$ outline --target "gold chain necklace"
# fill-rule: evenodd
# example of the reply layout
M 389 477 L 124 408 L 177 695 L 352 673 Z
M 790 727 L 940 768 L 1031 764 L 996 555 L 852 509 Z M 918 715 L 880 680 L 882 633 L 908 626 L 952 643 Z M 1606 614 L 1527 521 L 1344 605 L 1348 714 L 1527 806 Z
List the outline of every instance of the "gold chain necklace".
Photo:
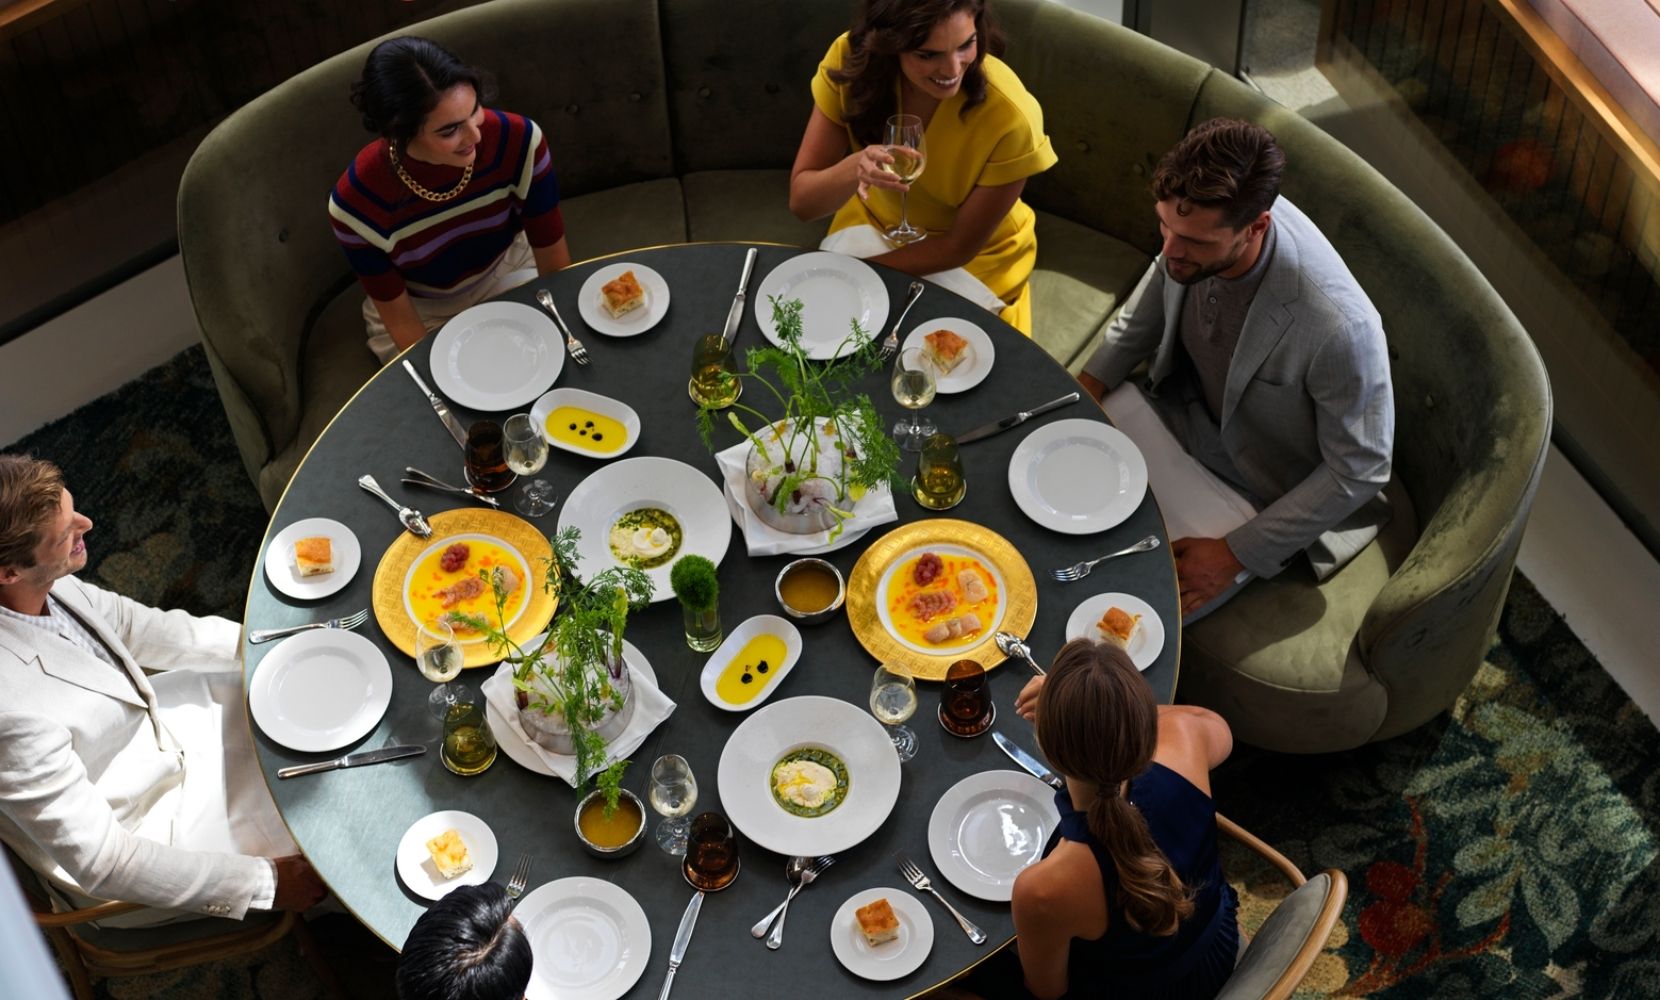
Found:
M 473 170 L 473 163 L 467 164 L 457 184 L 450 190 L 441 193 L 432 191 L 417 183 L 403 168 L 392 145 L 388 143 L 389 159 L 397 175 L 413 193 L 426 200 L 433 202 L 444 202 L 453 199 L 462 193 L 469 183 Z

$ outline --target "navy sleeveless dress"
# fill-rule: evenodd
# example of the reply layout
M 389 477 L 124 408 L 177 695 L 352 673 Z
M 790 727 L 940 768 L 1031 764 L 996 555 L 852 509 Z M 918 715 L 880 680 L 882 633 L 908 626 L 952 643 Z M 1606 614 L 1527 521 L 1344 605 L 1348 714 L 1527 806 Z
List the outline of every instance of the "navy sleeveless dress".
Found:
M 1153 838 L 1189 889 L 1195 891 L 1194 910 L 1173 935 L 1162 937 L 1139 933 L 1130 927 L 1118 897 L 1116 868 L 1105 847 L 1089 833 L 1086 815 L 1074 809 L 1066 789 L 1055 794 L 1061 823 L 1044 851 L 1047 857 L 1061 838 L 1089 846 L 1099 866 L 1107 896 L 1109 928 L 1101 938 L 1091 941 L 1073 940 L 1069 958 L 1069 996 L 1106 995 L 1212 1000 L 1233 970 L 1238 946 L 1237 897 L 1223 877 L 1218 850 L 1214 807 L 1211 798 L 1177 773 L 1155 762 L 1129 784 L 1128 797 L 1146 819 Z

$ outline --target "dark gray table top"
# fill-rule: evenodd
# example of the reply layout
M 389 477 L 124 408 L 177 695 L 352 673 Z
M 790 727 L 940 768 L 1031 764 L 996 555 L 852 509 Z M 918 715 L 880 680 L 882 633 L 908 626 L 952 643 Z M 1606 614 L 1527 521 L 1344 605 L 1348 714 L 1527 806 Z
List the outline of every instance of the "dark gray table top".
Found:
M 903 791 L 887 823 L 866 842 L 851 850 L 792 907 L 785 948 L 774 954 L 749 937 L 746 928 L 783 898 L 785 858 L 743 842 L 743 873 L 730 889 L 709 897 L 675 988 L 679 997 L 775 996 L 785 985 L 798 996 L 909 995 L 946 980 L 1013 937 L 1009 906 L 972 899 L 937 876 L 925 839 L 929 816 L 941 793 L 973 772 L 1014 768 L 989 739 L 958 740 L 933 722 L 939 685 L 923 682 L 913 728 L 921 740 L 917 758 L 903 766 Z M 431 687 L 371 621 L 359 631 L 383 648 L 394 670 L 393 703 L 373 732 L 348 751 L 404 742 L 428 744 L 429 754 L 410 760 L 283 781 L 272 773 L 281 766 L 336 756 L 290 752 L 254 729 L 261 764 L 278 805 L 296 840 L 341 902 L 391 945 L 399 947 L 426 904 L 402 887 L 394 870 L 395 846 L 410 823 L 433 810 L 464 809 L 487 820 L 499 840 L 501 882 L 522 852 L 534 856 L 531 886 L 579 873 L 615 882 L 639 900 L 652 924 L 652 953 L 647 970 L 628 997 L 653 996 L 659 989 L 676 926 L 690 893 L 674 860 L 649 842 L 624 860 L 603 863 L 582 853 L 571 828 L 576 793 L 559 780 L 529 773 L 502 754 L 488 772 L 473 778 L 454 777 L 438 761 L 439 728 L 424 704 Z M 278 627 L 368 607 L 375 564 L 401 530 L 389 510 L 354 484 L 359 474 L 372 473 L 390 493 L 429 514 L 461 505 L 460 499 L 398 485 L 405 464 L 460 479 L 460 452 L 399 365 L 389 366 L 368 383 L 326 430 L 297 472 L 271 521 L 266 541 L 294 520 L 325 515 L 348 524 L 362 544 L 364 563 L 344 590 L 324 600 L 303 603 L 277 594 L 256 566 L 244 618 L 249 628 Z M 556 383 L 620 397 L 641 413 L 641 438 L 630 454 L 680 458 L 717 479 L 715 460 L 698 439 L 685 387 L 692 337 L 720 329 L 746 249 L 737 243 L 636 250 L 624 256 L 659 271 L 673 290 L 667 317 L 638 338 L 614 339 L 586 330 L 574 303 L 579 287 L 601 261 L 581 264 L 505 296 L 531 304 L 535 287 L 549 287 L 594 360 L 586 369 L 567 363 Z M 1175 685 L 1181 629 L 1169 548 L 1105 564 L 1083 583 L 1057 584 L 1046 570 L 1125 546 L 1150 532 L 1169 541 L 1151 492 L 1128 521 L 1094 536 L 1063 535 L 1035 525 L 1014 504 L 1006 474 L 1011 454 L 1028 432 L 1054 419 L 1105 417 L 1086 399 L 1016 429 L 963 447 L 969 490 L 963 504 L 943 515 L 988 525 L 1020 548 L 1037 578 L 1038 613 L 1029 641 L 1043 663 L 1060 647 L 1070 612 L 1089 595 L 1118 590 L 1145 598 L 1166 623 L 1168 641 L 1146 676 L 1161 701 L 1169 701 Z M 986 947 L 973 947 L 935 900 L 922 898 L 935 922 L 935 946 L 922 968 L 895 983 L 869 983 L 844 970 L 828 948 L 829 920 L 845 898 L 870 886 L 905 887 L 891 857 L 900 850 L 919 862 L 965 913 L 991 935 Z M 720 808 L 715 771 L 726 737 L 744 717 L 713 708 L 700 694 L 697 678 L 706 658 L 685 646 L 679 605 L 670 599 L 631 617 L 628 636 L 652 662 L 660 684 L 679 706 L 634 755 L 625 786 L 644 796 L 650 762 L 662 753 L 682 753 L 700 780 L 699 810 Z M 911 311 L 905 330 L 934 317 L 969 316 L 994 336 L 998 359 L 987 381 L 966 393 L 939 396 L 927 412 L 944 430 L 958 432 L 1063 394 L 1077 384 L 1030 340 L 949 292 L 932 285 Z M 842 616 L 804 631 L 805 653 L 774 699 L 818 693 L 865 705 L 873 663 Z M 719 573 L 723 622 L 729 630 L 753 614 L 776 612 L 772 582 L 787 556 L 749 559 L 736 529 Z M 1035 750 L 1030 727 L 1011 708 L 1030 672 L 1020 663 L 1005 663 L 990 672 L 1000 731 Z M 562 496 L 602 463 L 554 449 L 544 472 Z M 751 291 L 772 268 L 801 250 L 762 246 Z M 827 557 L 846 574 L 881 529 Z M 866 389 L 887 418 L 900 416 L 882 373 Z M 897 313 L 909 276 L 877 267 Z M 739 329 L 738 348 L 764 343 L 751 308 Z M 900 525 L 933 515 L 903 495 L 897 501 Z M 248 676 L 278 643 L 245 647 Z M 428 376 L 429 337 L 407 355 Z M 735 430 L 717 430 L 719 448 L 737 441 Z M 461 681 L 476 687 L 489 673 L 473 669 Z M 556 527 L 557 512 L 537 522 L 548 533 Z M 457 408 L 464 423 L 479 415 Z

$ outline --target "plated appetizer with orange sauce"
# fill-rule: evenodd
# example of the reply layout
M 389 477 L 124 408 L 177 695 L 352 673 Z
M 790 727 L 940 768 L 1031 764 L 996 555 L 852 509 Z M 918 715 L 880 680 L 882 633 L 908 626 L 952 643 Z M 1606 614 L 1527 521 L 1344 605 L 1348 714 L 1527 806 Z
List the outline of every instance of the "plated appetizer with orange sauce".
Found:
M 999 599 L 996 576 L 976 558 L 967 554 L 926 550 L 903 563 L 889 583 L 886 596 L 888 617 L 898 637 L 922 647 L 948 649 L 970 645 L 982 638 L 988 628 L 995 626 Z
M 499 580 L 507 596 L 503 610 L 507 622 L 514 621 L 526 600 L 522 563 L 508 548 L 496 542 L 475 535 L 431 550 L 418 563 L 409 577 L 408 604 L 412 617 L 419 622 L 444 617 L 464 641 L 479 636 L 462 621 L 462 616 L 475 616 L 494 621 L 495 611 L 491 582 Z

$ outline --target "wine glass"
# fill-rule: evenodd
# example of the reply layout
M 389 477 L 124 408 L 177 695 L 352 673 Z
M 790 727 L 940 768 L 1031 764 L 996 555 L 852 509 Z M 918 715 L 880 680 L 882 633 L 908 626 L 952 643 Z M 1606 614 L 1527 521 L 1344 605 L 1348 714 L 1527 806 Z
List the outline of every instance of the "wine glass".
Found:
M 924 128 L 919 116 L 900 113 L 887 119 L 885 134 L 885 143 L 893 161 L 881 168 L 909 186 L 921 176 L 925 165 Z M 901 191 L 901 223 L 882 234 L 895 248 L 926 239 L 926 231 L 912 226 L 908 221 L 907 191 Z
M 655 837 L 660 847 L 672 855 L 683 856 L 687 851 L 689 821 L 687 817 L 696 804 L 698 795 L 696 781 L 688 762 L 680 755 L 670 754 L 659 757 L 652 765 L 648 795 L 652 808 L 663 817 L 655 830 Z
M 533 476 L 542 470 L 548 457 L 548 443 L 542 431 L 529 414 L 516 414 L 507 419 L 504 429 L 504 435 L 507 465 L 514 472 L 523 476 Z M 515 505 L 519 512 L 530 517 L 541 517 L 553 509 L 555 497 L 552 485 L 545 479 L 533 479 L 522 488 L 520 497 Z
M 931 421 L 921 421 L 918 412 L 932 401 L 937 391 L 935 368 L 927 353 L 919 348 L 909 348 L 900 352 L 896 358 L 891 384 L 894 397 L 899 404 L 911 411 L 908 419 L 901 419 L 892 430 L 896 439 L 904 450 L 913 452 L 920 451 L 925 441 L 936 429 Z
M 916 734 L 903 723 L 913 715 L 918 703 L 914 678 L 897 668 L 884 664 L 877 668 L 872 683 L 869 702 L 872 713 L 887 729 L 900 761 L 910 761 L 916 754 L 918 746 Z
M 428 697 L 429 711 L 441 720 L 446 717 L 450 706 L 456 701 L 456 695 L 450 684 L 460 673 L 464 664 L 464 656 L 449 622 L 441 618 L 433 618 L 418 624 L 416 638 L 416 663 L 421 675 L 437 684 Z

